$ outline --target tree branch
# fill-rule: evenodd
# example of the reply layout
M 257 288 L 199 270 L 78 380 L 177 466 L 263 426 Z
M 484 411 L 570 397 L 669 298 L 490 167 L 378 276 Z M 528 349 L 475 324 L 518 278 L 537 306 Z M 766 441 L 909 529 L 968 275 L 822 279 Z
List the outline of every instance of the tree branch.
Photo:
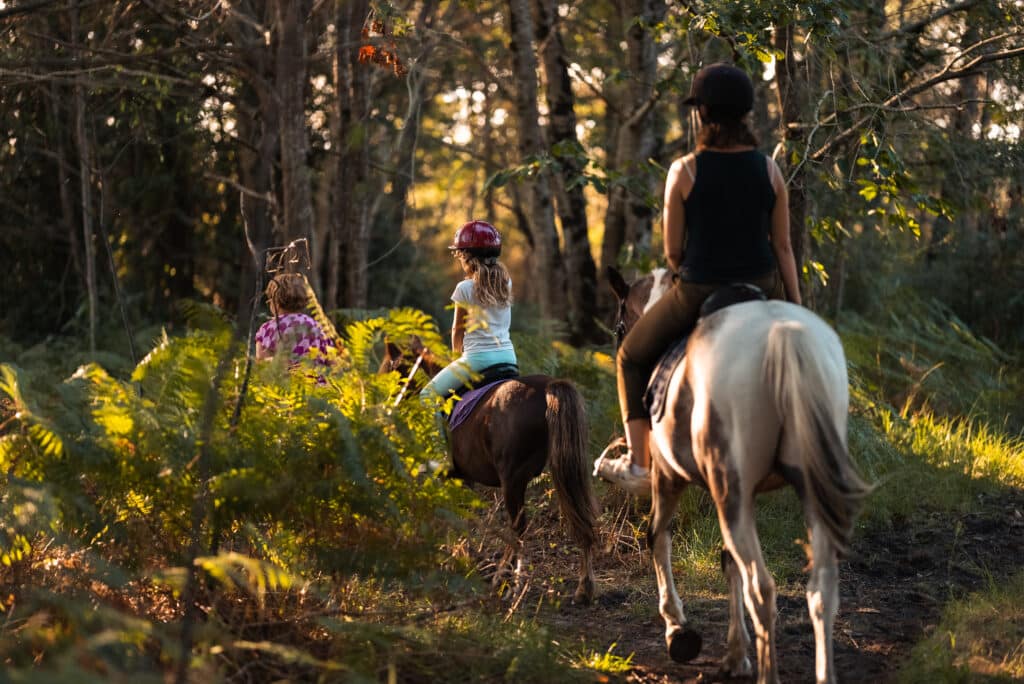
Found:
M 979 0 L 965 0 L 956 4 L 945 7 L 938 10 L 931 15 L 918 21 L 910 23 L 888 32 L 881 36 L 882 39 L 887 39 L 902 35 L 917 34 L 923 31 L 928 25 L 933 23 L 944 17 L 954 13 L 967 10 L 979 4 Z
M 833 149 L 858 133 L 865 124 L 881 111 L 888 109 L 900 101 L 914 96 L 944 82 L 981 74 L 976 67 L 989 62 L 1000 61 L 1024 55 L 1024 46 L 1017 47 L 978 56 L 959 68 L 953 70 L 952 66 L 977 46 L 971 46 L 948 62 L 945 67 L 936 74 L 921 82 L 904 88 L 873 108 L 872 112 L 861 117 L 850 126 L 831 139 L 809 156 L 812 161 L 818 161 Z M 831 114 L 819 123 L 823 124 L 835 119 L 838 114 Z

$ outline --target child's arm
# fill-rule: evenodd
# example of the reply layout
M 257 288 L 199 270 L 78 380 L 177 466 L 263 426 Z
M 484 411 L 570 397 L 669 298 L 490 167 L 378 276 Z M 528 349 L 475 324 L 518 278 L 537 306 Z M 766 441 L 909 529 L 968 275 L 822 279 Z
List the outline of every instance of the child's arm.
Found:
M 454 316 L 451 339 L 453 351 L 462 355 L 467 312 L 468 310 L 456 304 L 454 312 Z

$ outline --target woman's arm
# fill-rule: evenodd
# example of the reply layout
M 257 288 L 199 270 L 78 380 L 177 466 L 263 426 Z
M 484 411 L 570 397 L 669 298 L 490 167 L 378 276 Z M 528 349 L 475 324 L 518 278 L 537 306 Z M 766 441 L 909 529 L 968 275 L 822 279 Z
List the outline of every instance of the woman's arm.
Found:
M 263 361 L 272 358 L 273 354 L 268 350 L 258 341 L 256 344 L 256 352 L 255 357 L 257 361 Z
M 663 207 L 663 243 L 666 260 L 673 271 L 678 271 L 682 263 L 685 251 L 685 217 L 684 202 L 692 187 L 691 167 L 693 155 L 688 155 L 675 161 L 670 167 L 666 180 Z
M 775 194 L 775 203 L 771 219 L 771 242 L 785 290 L 787 298 L 790 302 L 801 304 L 797 267 L 792 249 L 790 235 L 790 221 L 788 201 L 788 192 L 781 171 L 773 159 L 768 158 L 769 174 Z
M 454 352 L 462 355 L 467 313 L 467 309 L 457 304 L 455 306 L 451 338 L 452 348 Z

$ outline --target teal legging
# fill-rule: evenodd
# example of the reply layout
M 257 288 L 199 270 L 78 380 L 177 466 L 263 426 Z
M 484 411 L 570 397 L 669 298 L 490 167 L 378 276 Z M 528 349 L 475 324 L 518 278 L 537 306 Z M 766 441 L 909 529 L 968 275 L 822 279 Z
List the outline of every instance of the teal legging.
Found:
M 435 396 L 444 398 L 452 391 L 470 382 L 472 374 L 477 373 L 491 366 L 498 364 L 517 364 L 516 354 L 513 349 L 466 353 L 451 363 L 435 375 L 428 385 L 421 391 L 420 396 L 424 398 Z

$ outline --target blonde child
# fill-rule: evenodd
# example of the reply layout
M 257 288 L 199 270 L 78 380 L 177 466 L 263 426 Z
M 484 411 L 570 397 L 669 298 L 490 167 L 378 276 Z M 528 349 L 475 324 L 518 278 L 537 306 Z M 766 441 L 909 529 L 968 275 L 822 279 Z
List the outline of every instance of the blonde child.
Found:
M 456 232 L 453 242 L 449 247 L 462 266 L 465 277 L 456 287 L 451 297 L 455 305 L 452 333 L 452 349 L 461 356 L 439 372 L 421 392 L 422 397 L 445 397 L 452 391 L 467 383 L 471 375 L 496 364 L 518 364 L 509 333 L 511 318 L 511 280 L 505 266 L 498 260 L 501 250 L 501 236 L 492 224 L 479 220 L 473 220 L 462 225 Z

